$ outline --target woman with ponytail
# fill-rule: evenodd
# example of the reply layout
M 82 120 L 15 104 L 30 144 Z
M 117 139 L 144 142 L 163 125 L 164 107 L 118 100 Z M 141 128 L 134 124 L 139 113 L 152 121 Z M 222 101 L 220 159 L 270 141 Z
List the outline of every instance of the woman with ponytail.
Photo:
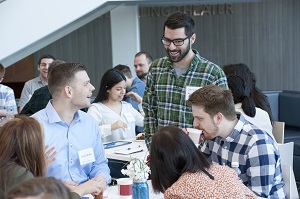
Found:
M 234 100 L 236 111 L 244 115 L 247 120 L 259 128 L 265 131 L 273 137 L 272 130 L 272 115 L 269 103 L 267 97 L 263 95 L 261 91 L 256 87 L 256 80 L 254 75 L 249 69 L 247 65 L 240 63 L 242 64 L 237 64 L 227 65 L 223 67 L 223 69 L 226 75 L 229 87 L 232 92 Z

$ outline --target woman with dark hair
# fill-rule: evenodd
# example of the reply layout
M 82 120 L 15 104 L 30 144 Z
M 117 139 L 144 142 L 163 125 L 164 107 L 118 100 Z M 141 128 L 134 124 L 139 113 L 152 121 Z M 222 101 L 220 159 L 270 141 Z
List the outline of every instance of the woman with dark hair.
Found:
M 87 113 L 93 116 L 99 123 L 100 131 L 102 135 L 102 141 L 107 142 L 126 139 L 135 137 L 135 125 L 143 127 L 143 123 L 144 117 L 138 111 L 133 108 L 131 104 L 124 101 L 122 101 L 126 93 L 126 79 L 122 72 L 115 69 L 111 69 L 106 71 L 101 80 L 99 93 L 90 108 L 89 108 Z M 136 94 L 131 92 L 129 95 L 133 95 L 135 99 L 139 99 L 139 102 L 141 102 L 141 98 Z
M 170 127 L 163 127 L 152 136 L 151 149 L 150 147 L 151 163 L 150 165 L 152 185 L 155 192 L 163 192 L 165 199 L 182 198 L 190 199 L 199 198 L 256 198 L 254 193 L 249 189 L 239 180 L 237 175 L 234 170 L 226 166 L 216 165 L 211 165 L 201 151 L 196 146 L 186 133 L 176 127 L 168 126 Z
M 224 66 L 223 69 L 226 75 L 229 88 L 232 92 L 234 100 L 236 111 L 244 115 L 247 120 L 259 128 L 265 131 L 273 137 L 272 130 L 272 115 L 269 102 L 267 98 L 256 86 L 256 79 L 254 75 L 250 70 L 247 65 L 240 63 L 242 64 L 233 64 Z
M 11 188 L 15 187 L 20 183 L 36 177 L 43 177 L 46 171 L 46 163 L 44 155 L 44 140 L 42 128 L 38 121 L 33 118 L 25 116 L 20 116 L 9 121 L 2 126 L 0 130 L 0 180 L 0 198 L 6 198 L 8 192 Z M 81 198 L 81 196 L 91 193 L 99 194 L 100 190 L 97 182 L 89 181 L 72 189 L 72 198 Z

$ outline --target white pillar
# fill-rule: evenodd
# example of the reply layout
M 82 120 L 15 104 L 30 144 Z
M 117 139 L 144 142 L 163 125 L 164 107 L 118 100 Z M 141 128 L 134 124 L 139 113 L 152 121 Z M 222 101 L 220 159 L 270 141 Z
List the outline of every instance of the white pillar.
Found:
M 139 10 L 138 6 L 119 6 L 110 11 L 111 22 L 111 26 L 112 48 L 112 59 L 113 67 L 119 64 L 123 64 L 129 66 L 133 75 L 136 76 L 135 70 L 133 65 L 134 59 L 135 54 L 140 51 L 140 42 L 139 19 Z

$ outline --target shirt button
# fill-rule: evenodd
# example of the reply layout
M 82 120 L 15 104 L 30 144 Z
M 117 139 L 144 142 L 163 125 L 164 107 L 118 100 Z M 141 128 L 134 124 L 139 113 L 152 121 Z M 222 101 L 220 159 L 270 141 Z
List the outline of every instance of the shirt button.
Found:
M 73 162 L 72 158 L 70 162 L 73 163 Z

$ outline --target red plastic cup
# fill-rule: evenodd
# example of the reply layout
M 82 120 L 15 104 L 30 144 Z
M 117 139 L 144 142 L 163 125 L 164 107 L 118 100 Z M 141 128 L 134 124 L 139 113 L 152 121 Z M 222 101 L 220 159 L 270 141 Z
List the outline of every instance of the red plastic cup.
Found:
M 119 192 L 120 198 L 125 199 L 131 199 L 132 197 L 132 188 L 133 180 L 130 178 L 119 178 L 121 179 L 117 179 L 117 181 Z

